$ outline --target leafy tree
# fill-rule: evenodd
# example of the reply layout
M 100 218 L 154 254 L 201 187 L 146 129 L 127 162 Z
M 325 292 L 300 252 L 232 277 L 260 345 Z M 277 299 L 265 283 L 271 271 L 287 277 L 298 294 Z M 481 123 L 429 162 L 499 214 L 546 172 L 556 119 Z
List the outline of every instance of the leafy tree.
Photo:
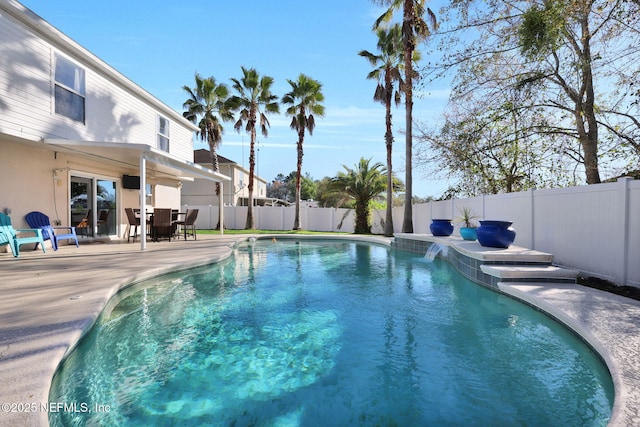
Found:
M 223 84 L 217 84 L 214 77 L 202 78 L 197 72 L 195 75 L 195 87 L 183 86 L 183 89 L 190 97 L 184 102 L 183 107 L 187 110 L 182 113 L 185 118 L 198 126 L 197 136 L 203 141 L 208 143 L 213 170 L 219 173 L 219 168 L 217 152 L 219 146 L 222 140 L 223 129 L 222 122 L 233 120 L 233 115 L 228 100 L 228 87 Z M 219 183 L 216 186 L 216 194 L 219 194 Z
M 379 55 L 365 50 L 360 51 L 359 55 L 365 57 L 374 68 L 366 78 L 378 80 L 374 96 L 374 100 L 385 105 L 385 122 L 386 126 L 385 139 L 387 162 L 387 200 L 393 200 L 393 190 L 392 179 L 393 175 L 392 162 L 392 151 L 393 141 L 391 105 L 394 100 L 397 107 L 401 100 L 399 88 L 403 83 L 401 73 L 403 66 L 403 56 L 402 35 L 400 26 L 396 24 L 388 30 L 382 29 L 377 29 Z M 386 203 L 384 236 L 393 236 L 394 230 L 392 208 L 392 203 Z
M 309 174 L 310 173 L 305 173 L 300 180 L 300 196 L 301 200 L 312 200 L 316 198 L 317 188 L 318 188 L 317 184 Z M 291 194 L 296 194 L 297 172 L 294 171 L 290 174 L 288 179 L 290 191 Z
M 371 165 L 371 159 L 361 158 L 358 164 L 356 164 L 354 170 L 343 165 L 344 172 L 338 172 L 338 175 L 330 181 L 329 188 L 331 194 L 342 196 L 342 202 L 350 201 L 354 203 L 356 216 L 355 231 L 356 234 L 367 234 L 371 232 L 370 215 L 370 202 L 385 192 L 387 184 L 386 171 L 383 164 L 379 162 Z
M 293 171 L 287 177 L 282 174 L 278 174 L 272 183 L 267 188 L 267 197 L 273 197 L 292 202 L 296 191 L 297 172 Z M 307 172 L 301 179 L 301 199 L 306 200 L 316 199 L 316 195 L 318 190 L 318 184 Z
M 291 202 L 293 193 L 290 192 L 288 178 L 282 174 L 278 174 L 275 178 L 267 187 L 267 191 L 266 193 L 267 197 L 275 198 Z
M 276 96 L 272 94 L 271 89 L 273 78 L 268 76 L 262 76 L 253 68 L 248 68 L 241 67 L 243 75 L 240 79 L 232 78 L 233 86 L 237 94 L 230 99 L 233 108 L 239 110 L 239 117 L 234 126 L 235 130 L 240 132 L 243 126 L 246 132 L 250 134 L 250 147 L 249 164 L 250 170 L 248 188 L 248 203 L 246 229 L 255 229 L 253 213 L 253 192 L 254 188 L 256 128 L 259 124 L 263 136 L 267 137 L 270 124 L 267 117 L 267 113 L 279 113 L 279 106 Z
M 321 207 L 340 207 L 340 205 L 343 201 L 343 196 L 339 193 L 335 193 L 331 192 L 330 187 L 332 178 L 328 177 L 324 177 L 323 179 L 317 182 L 317 188 L 316 199 Z
M 425 0 L 375 0 L 373 1 L 390 7 L 375 21 L 374 29 L 379 27 L 384 22 L 389 22 L 392 18 L 395 11 L 402 11 L 402 31 L 404 54 L 404 70 L 405 74 L 403 91 L 405 95 L 406 118 L 405 131 L 406 193 L 402 231 L 406 233 L 413 233 L 412 208 L 412 153 L 413 143 L 412 130 L 413 120 L 412 116 L 413 104 L 413 80 L 416 73 L 413 66 L 414 54 L 418 43 L 426 39 L 437 26 L 436 19 L 432 11 L 425 7 Z M 429 18 L 429 23 L 423 19 L 426 12 Z
M 451 98 L 460 103 L 472 93 L 495 111 L 507 102 L 513 90 L 527 90 L 527 108 L 536 112 L 539 122 L 530 122 L 527 131 L 554 142 L 553 150 L 565 161 L 584 167 L 584 180 L 589 184 L 601 182 L 601 168 L 626 167 L 625 160 L 632 156 L 637 160 L 640 156 L 633 143 L 640 129 L 634 121 L 638 114 L 638 93 L 634 85 L 640 73 L 638 62 L 640 58 L 640 9 L 637 2 L 598 0 L 570 0 L 564 1 L 536 0 L 496 2 L 467 0 L 451 2 L 444 12 L 456 25 L 442 41 L 444 70 L 457 69 Z M 454 41 L 466 40 L 461 49 L 451 49 Z M 563 169 L 570 170 L 571 164 L 565 164 Z M 501 66 L 502 72 L 494 72 Z
M 418 126 L 418 145 L 416 163 L 433 165 L 431 171 L 444 171 L 448 178 L 458 178 L 459 184 L 447 190 L 448 196 L 473 196 L 525 190 L 530 188 L 569 184 L 575 182 L 557 166 L 562 164 L 562 154 L 556 150 L 562 137 L 558 135 L 540 136 L 536 129 L 549 125 L 542 107 L 534 108 L 527 102 L 533 96 L 529 88 L 504 88 L 498 84 L 493 88 L 495 96 L 489 96 L 486 90 L 478 96 L 476 91 L 450 101 L 445 117 L 445 121 L 440 129 L 429 129 L 422 125 Z M 509 73 L 509 65 L 501 64 L 494 67 L 485 67 L 484 75 L 490 76 L 494 73 Z
M 306 130 L 311 136 L 315 127 L 315 116 L 324 117 L 324 107 L 322 104 L 324 97 L 322 93 L 322 84 L 315 80 L 304 74 L 300 74 L 297 81 L 287 80 L 291 87 L 291 91 L 285 94 L 282 99 L 282 104 L 286 106 L 286 114 L 292 117 L 290 127 L 298 133 L 297 150 L 296 200 L 295 215 L 293 229 L 296 230 L 300 229 L 300 208 L 303 150 L 303 146 Z

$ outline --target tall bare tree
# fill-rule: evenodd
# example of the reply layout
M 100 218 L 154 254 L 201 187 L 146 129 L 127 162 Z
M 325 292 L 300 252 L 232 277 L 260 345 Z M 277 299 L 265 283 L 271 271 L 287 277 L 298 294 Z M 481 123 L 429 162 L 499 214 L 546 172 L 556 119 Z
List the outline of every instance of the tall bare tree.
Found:
M 540 0 L 515 0 L 496 2 L 465 0 L 450 3 L 444 13 L 451 18 L 451 36 L 464 43 L 452 44 L 451 37 L 443 38 L 444 65 L 457 68 L 452 94 L 460 100 L 470 93 L 485 93 L 497 105 L 505 103 L 511 90 L 535 88 L 534 97 L 528 98 L 529 108 L 541 110 L 541 123 L 531 128 L 541 137 L 551 137 L 562 143 L 555 148 L 574 164 L 584 168 L 584 183 L 600 183 L 603 166 L 614 174 L 630 154 L 638 159 L 638 153 L 631 142 L 637 133 L 634 119 L 640 112 L 635 84 L 640 73 L 640 13 L 637 2 L 618 0 L 572 0 L 562 1 Z M 498 64 L 520 64 L 516 67 L 507 68 L 500 74 L 488 78 L 485 69 Z M 495 86 L 504 87 L 504 94 L 496 96 Z

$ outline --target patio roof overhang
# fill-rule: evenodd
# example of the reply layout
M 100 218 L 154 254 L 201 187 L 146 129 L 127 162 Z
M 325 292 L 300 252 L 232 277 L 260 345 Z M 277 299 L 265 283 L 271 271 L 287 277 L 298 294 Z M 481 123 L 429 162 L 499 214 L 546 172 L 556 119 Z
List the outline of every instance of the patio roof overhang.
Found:
M 197 164 L 179 159 L 169 153 L 157 149 L 146 144 L 107 142 L 100 142 L 60 139 L 44 139 L 45 143 L 58 151 L 90 158 L 96 160 L 118 165 L 125 169 L 139 170 L 140 160 L 144 158 L 148 161 L 146 171 L 150 176 L 172 178 L 177 180 L 199 178 L 222 183 L 231 179 L 227 176 L 203 167 Z
M 204 179 L 217 182 L 223 185 L 225 181 L 230 181 L 229 177 L 191 162 L 182 160 L 168 153 L 145 144 L 106 142 L 100 142 L 60 139 L 46 139 L 42 141 L 56 151 L 63 152 L 112 164 L 120 165 L 123 170 L 137 170 L 140 176 L 140 196 L 141 226 L 142 230 L 146 230 L 146 176 L 152 176 L 156 178 L 162 177 L 179 180 Z M 223 203 L 220 199 L 220 232 L 223 233 Z M 146 249 L 146 239 L 141 238 L 141 250 Z M 218 197 L 222 198 L 222 189 Z

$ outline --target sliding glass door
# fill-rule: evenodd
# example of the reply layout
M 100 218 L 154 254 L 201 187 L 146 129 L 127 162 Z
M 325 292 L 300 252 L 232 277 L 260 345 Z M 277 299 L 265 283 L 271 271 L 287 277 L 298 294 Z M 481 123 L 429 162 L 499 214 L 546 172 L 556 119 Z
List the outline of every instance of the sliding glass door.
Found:
M 77 234 L 89 237 L 117 235 L 117 202 L 116 181 L 85 176 L 77 176 L 71 175 L 70 201 L 71 225 L 76 227 Z
M 89 237 L 94 235 L 93 204 L 94 196 L 94 180 L 90 178 L 75 176 L 71 176 L 70 206 L 71 218 L 71 225 L 76 227 L 77 234 Z
M 97 225 L 97 230 L 99 235 L 105 234 L 108 235 L 113 235 L 117 234 L 116 221 L 117 214 L 116 187 L 116 181 L 101 180 L 97 180 L 97 191 L 96 200 L 98 212 Z

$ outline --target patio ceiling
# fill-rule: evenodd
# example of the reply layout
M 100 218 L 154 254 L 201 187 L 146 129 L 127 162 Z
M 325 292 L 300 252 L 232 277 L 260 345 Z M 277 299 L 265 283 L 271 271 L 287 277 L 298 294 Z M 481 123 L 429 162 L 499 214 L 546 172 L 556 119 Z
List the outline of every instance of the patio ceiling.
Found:
M 199 178 L 219 182 L 230 181 L 230 177 L 203 167 L 194 163 L 182 160 L 168 153 L 144 144 L 105 142 L 95 142 L 78 140 L 56 139 L 44 139 L 44 143 L 48 144 L 53 150 L 89 158 L 116 165 L 120 165 L 125 171 L 130 170 L 140 171 L 140 160 L 144 158 L 147 162 L 146 170 L 149 177 L 159 178 L 163 177 L 177 179 L 177 180 Z

